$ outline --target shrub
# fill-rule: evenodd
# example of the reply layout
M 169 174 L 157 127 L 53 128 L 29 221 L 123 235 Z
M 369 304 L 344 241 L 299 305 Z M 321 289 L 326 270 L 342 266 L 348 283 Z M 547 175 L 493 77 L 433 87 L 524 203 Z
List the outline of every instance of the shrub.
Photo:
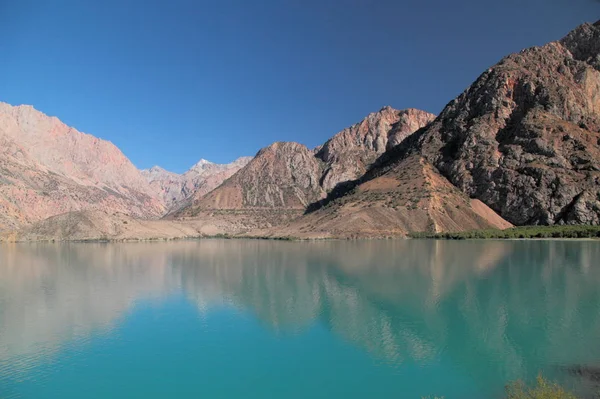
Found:
M 548 381 L 541 375 L 539 375 L 536 380 L 536 384 L 532 387 L 527 386 L 521 381 L 513 382 L 506 387 L 506 398 L 509 399 L 578 399 L 575 395 L 567 391 L 558 384 Z
M 418 232 L 410 233 L 408 237 L 415 238 L 454 239 L 487 239 L 492 238 L 496 239 L 531 238 L 596 238 L 600 237 L 600 226 L 582 225 L 560 225 L 558 226 L 526 226 L 516 227 L 504 230 L 493 229 L 483 230 L 475 230 L 459 232 L 432 233 L 426 232 Z
M 546 379 L 541 375 L 539 375 L 534 386 L 528 386 L 520 380 L 515 382 L 513 382 L 506 386 L 506 394 L 505 399 L 579 399 L 575 395 L 567 391 L 559 385 Z M 429 396 L 425 397 L 421 397 L 421 399 L 444 399 L 444 397 L 436 397 Z

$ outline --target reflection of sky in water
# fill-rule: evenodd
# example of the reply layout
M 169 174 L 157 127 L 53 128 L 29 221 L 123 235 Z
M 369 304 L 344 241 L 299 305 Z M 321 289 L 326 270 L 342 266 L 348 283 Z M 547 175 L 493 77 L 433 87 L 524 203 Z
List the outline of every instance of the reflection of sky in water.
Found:
M 74 359 L 79 351 L 93 350 L 101 342 L 120 342 L 122 352 L 143 342 L 144 330 L 131 327 L 144 313 L 147 327 L 177 336 L 178 331 L 199 328 L 203 339 L 217 334 L 223 347 L 247 343 L 247 328 L 251 327 L 264 353 L 270 339 L 288 345 L 301 342 L 309 348 L 320 344 L 310 338 L 316 334 L 329 343 L 320 350 L 331 355 L 340 338 L 391 370 L 421 370 L 420 379 L 432 368 L 441 368 L 455 379 L 470 378 L 485 386 L 502 386 L 505 380 L 533 375 L 541 370 L 553 374 L 557 366 L 600 361 L 595 342 L 600 330 L 600 289 L 600 242 L 588 241 L 489 241 L 485 242 L 391 241 L 293 243 L 229 240 L 209 240 L 192 242 L 115 244 L 23 245 L 0 247 L 0 379 L 27 380 L 33 372 L 52 374 L 52 363 L 61 362 L 67 352 Z M 176 313 L 186 309 L 179 319 L 171 320 L 164 313 Z M 188 346 L 204 345 L 189 338 Z M 315 351 L 307 350 L 303 357 L 315 356 Z M 218 356 L 235 356 L 226 351 Z

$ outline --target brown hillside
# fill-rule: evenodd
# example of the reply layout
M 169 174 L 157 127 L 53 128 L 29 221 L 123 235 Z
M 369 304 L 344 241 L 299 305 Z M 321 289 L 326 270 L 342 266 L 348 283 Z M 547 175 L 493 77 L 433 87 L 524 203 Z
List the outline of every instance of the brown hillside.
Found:
M 486 228 L 506 228 L 512 226 L 479 201 L 470 199 L 456 188 L 422 157 L 410 156 L 384 173 L 363 182 L 346 195 L 331 202 L 317 211 L 307 214 L 295 221 L 270 231 L 254 231 L 250 235 L 289 236 L 308 238 L 319 238 L 338 237 L 342 238 L 400 236 L 412 231 L 455 231 Z

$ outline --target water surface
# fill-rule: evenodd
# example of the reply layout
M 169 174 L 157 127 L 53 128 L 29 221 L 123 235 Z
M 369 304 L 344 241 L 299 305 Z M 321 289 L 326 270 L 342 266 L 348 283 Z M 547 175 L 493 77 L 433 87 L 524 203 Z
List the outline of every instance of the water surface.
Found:
M 539 371 L 575 389 L 587 389 L 587 383 L 564 372 L 571 365 L 600 365 L 600 297 L 600 241 L 429 241 L 421 240 L 301 243 L 230 240 L 206 240 L 165 243 L 0 245 L 0 398 L 264 398 L 268 397 L 419 398 L 424 395 L 443 395 L 447 398 L 501 398 L 506 381 L 518 378 L 532 379 Z

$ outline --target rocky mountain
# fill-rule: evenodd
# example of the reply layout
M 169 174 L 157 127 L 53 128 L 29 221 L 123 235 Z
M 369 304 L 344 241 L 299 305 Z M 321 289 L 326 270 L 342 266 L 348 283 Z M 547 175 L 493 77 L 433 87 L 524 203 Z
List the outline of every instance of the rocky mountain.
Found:
M 191 228 L 186 234 L 228 233 L 261 236 L 332 237 L 374 237 L 403 235 L 411 231 L 447 231 L 531 224 L 600 224 L 600 26 L 600 22 L 578 27 L 561 40 L 510 55 L 486 71 L 437 116 L 413 109 L 398 111 L 387 106 L 341 132 L 313 151 L 298 143 L 277 142 L 259 151 L 253 159 L 242 158 L 229 165 L 216 165 L 203 160 L 181 176 L 156 167 L 140 173 L 113 145 L 83 134 L 27 107 L 0 106 L 0 225 L 18 227 L 72 208 L 105 210 L 143 217 L 161 214 L 161 201 L 176 211 L 168 215 Z M 55 224 L 36 225 L 46 236 L 70 221 L 62 215 Z M 94 232 L 109 231 L 116 237 L 130 234 L 125 228 L 115 232 L 95 222 Z
M 154 191 L 156 196 L 162 200 L 169 209 L 177 209 L 186 204 L 186 201 L 200 198 L 220 185 L 250 161 L 253 157 L 241 157 L 228 164 L 216 164 L 206 160 L 202 159 L 183 174 L 179 174 L 167 171 L 159 166 L 155 166 L 149 169 L 141 171 Z
M 220 186 L 185 210 L 182 215 L 187 215 L 194 211 L 208 209 L 242 209 L 263 208 L 304 209 L 310 204 L 324 197 L 325 193 L 319 184 L 322 169 L 320 163 L 311 150 L 301 144 L 289 142 L 276 142 L 258 152 L 255 157 L 248 164 Z
M 222 185 L 203 198 L 192 202 L 176 216 L 187 216 L 196 215 L 202 211 L 214 209 L 257 209 L 272 208 L 304 210 L 311 204 L 324 198 L 327 192 L 339 184 L 356 179 L 362 175 L 382 153 L 434 119 L 434 115 L 413 109 L 399 111 L 386 106 L 379 111 L 371 114 L 362 121 L 338 133 L 323 145 L 312 151 L 300 144 L 278 142 L 261 150 L 252 161 Z
M 0 103 L 0 230 L 18 228 L 53 215 L 73 210 L 98 209 L 123 212 L 139 218 L 157 217 L 164 213 L 164 206 L 154 197 L 151 189 L 143 176 L 119 149 L 111 143 L 77 131 L 54 117 L 50 117 L 26 105 L 16 106 Z
M 462 94 L 448 105 L 434 123 L 421 134 L 413 152 L 420 152 L 448 179 L 470 197 L 479 199 L 513 224 L 600 224 L 600 23 L 581 25 L 560 41 L 525 50 L 507 57 L 485 72 Z
M 269 230 L 255 231 L 249 235 L 284 237 L 315 238 L 353 238 L 402 236 L 415 231 L 458 231 L 476 229 L 497 228 L 504 229 L 512 226 L 479 200 L 473 200 L 456 188 L 445 178 L 425 159 L 418 155 L 413 155 L 396 164 L 382 173 L 364 181 L 354 187 L 343 196 L 314 211 L 308 213 L 297 219 Z
M 467 90 L 449 104 L 433 122 L 385 153 L 365 175 L 344 187 L 332 191 L 326 200 L 310 208 L 304 217 L 273 230 L 275 235 L 336 236 L 394 235 L 409 231 L 441 231 L 529 224 L 599 224 L 600 218 L 600 23 L 581 25 L 559 41 L 508 56 L 482 74 Z
M 412 133 L 425 126 L 435 119 L 435 115 L 416 109 L 396 110 L 387 106 L 375 113 L 371 113 L 362 121 L 338 133 L 325 143 L 317 152 L 317 157 L 327 165 L 321 180 L 321 184 L 326 191 L 332 190 L 337 184 L 356 179 L 363 175 L 376 159 L 388 149 L 396 146 Z

